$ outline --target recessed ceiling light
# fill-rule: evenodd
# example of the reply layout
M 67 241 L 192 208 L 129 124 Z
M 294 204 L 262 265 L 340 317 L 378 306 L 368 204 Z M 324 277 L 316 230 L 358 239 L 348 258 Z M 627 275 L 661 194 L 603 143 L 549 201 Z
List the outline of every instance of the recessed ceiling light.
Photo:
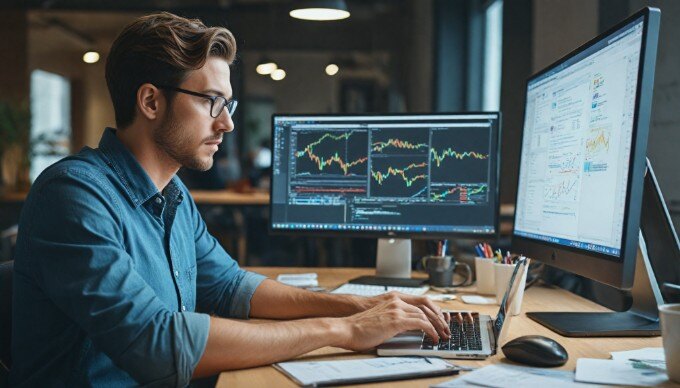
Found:
M 279 68 L 279 69 L 274 70 L 270 75 L 273 80 L 278 81 L 279 81 L 285 78 L 286 76 L 286 72 L 282 69 Z
M 336 75 L 338 73 L 339 69 L 338 65 L 334 64 L 330 64 L 326 66 L 325 71 L 327 75 L 332 76 Z
M 299 1 L 294 4 L 289 14 L 291 17 L 304 20 L 321 21 L 325 21 L 340 20 L 348 18 L 350 15 L 346 4 L 344 0 L 308 0 L 306 1 Z
M 85 63 L 92 64 L 98 62 L 100 58 L 100 54 L 98 52 L 94 51 L 89 51 L 85 53 L 84 54 L 82 58 Z
M 256 72 L 261 75 L 268 75 L 278 68 L 277 64 L 272 60 L 263 58 L 259 63 L 256 68 Z

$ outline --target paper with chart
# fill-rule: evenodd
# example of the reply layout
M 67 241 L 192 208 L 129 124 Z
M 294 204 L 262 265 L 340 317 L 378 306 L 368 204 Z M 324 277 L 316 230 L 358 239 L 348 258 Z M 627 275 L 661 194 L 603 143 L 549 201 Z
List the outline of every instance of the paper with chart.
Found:
M 662 347 L 649 347 L 629 351 L 611 352 L 612 359 L 617 360 L 634 360 L 649 365 L 649 366 L 665 370 L 666 366 L 664 350 Z
M 315 361 L 307 362 L 301 361 L 285 362 L 276 364 L 277 368 L 283 371 L 303 385 L 310 385 L 323 382 L 355 380 L 409 374 L 425 373 L 444 370 L 453 368 L 453 366 L 442 359 L 434 358 L 408 357 L 379 357 L 381 358 L 342 360 L 338 361 Z

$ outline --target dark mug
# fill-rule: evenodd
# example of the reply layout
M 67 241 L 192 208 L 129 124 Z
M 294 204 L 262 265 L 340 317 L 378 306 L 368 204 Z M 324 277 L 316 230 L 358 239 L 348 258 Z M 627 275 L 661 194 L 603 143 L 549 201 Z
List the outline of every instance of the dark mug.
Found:
M 440 287 L 456 287 L 464 285 L 470 280 L 472 272 L 470 266 L 465 263 L 456 263 L 455 259 L 451 256 L 442 256 L 433 255 L 423 257 L 422 263 L 429 276 L 428 283 L 433 286 Z M 457 267 L 464 267 L 466 274 L 464 279 L 461 283 L 453 284 L 453 276 Z

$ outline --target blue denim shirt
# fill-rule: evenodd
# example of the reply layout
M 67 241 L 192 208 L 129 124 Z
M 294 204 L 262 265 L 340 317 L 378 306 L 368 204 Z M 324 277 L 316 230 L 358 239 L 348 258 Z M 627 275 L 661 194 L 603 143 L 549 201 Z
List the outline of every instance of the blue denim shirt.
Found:
M 241 269 L 208 232 L 186 187 L 175 176 L 161 194 L 132 155 L 117 138 L 113 129 L 107 128 L 97 149 L 88 148 L 51 166 L 35 182 L 24 205 L 20 220 L 14 268 L 13 297 L 13 322 L 11 384 L 30 386 L 186 386 L 206 346 L 209 327 L 209 314 L 227 317 L 248 318 L 251 296 L 264 277 Z

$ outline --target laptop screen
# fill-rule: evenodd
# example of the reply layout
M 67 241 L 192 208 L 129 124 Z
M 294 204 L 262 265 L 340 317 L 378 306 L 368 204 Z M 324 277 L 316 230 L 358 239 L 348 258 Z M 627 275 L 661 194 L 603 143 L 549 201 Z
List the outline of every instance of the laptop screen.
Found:
M 505 322 L 507 309 L 512 303 L 517 293 L 517 288 L 520 282 L 514 282 L 518 275 L 523 276 L 522 271 L 526 270 L 528 259 L 524 258 L 517 262 L 500 306 L 499 311 L 493 323 L 494 335 L 498 344 L 501 331 Z

